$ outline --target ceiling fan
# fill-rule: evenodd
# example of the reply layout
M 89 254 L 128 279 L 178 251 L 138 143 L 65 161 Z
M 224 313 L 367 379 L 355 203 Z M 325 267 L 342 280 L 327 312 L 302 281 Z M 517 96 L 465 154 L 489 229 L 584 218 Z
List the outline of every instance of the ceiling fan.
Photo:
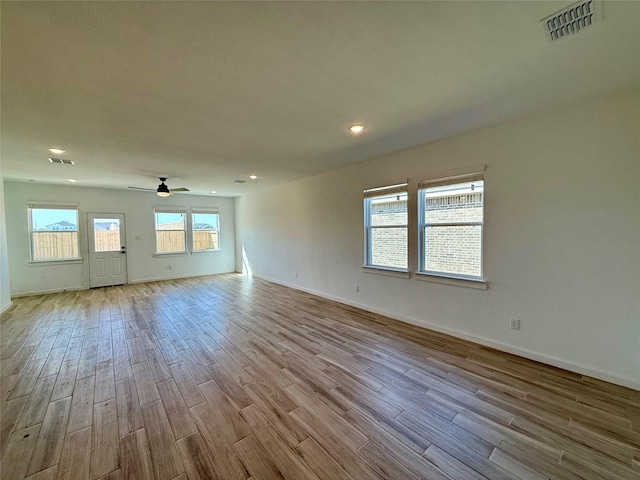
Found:
M 155 190 L 158 196 L 165 197 L 169 196 L 175 192 L 188 192 L 190 189 L 183 187 L 169 189 L 169 187 L 164 183 L 167 181 L 167 177 L 158 177 L 161 182 Z M 132 189 L 141 190 L 153 191 L 155 189 L 141 187 L 129 186 L 128 188 Z

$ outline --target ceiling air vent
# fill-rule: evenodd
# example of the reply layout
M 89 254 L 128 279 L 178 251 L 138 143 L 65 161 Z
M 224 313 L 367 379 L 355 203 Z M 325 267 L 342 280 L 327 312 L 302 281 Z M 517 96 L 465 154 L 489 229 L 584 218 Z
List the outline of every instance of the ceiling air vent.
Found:
M 577 33 L 581 30 L 590 26 L 597 21 L 601 21 L 601 2 L 596 0 L 587 0 L 579 2 L 567 7 L 540 21 L 548 40 L 554 41 L 566 36 Z
M 235 182 L 233 183 L 243 183 L 247 182 L 245 180 L 237 179 L 233 181 Z
M 50 163 L 59 164 L 70 165 L 74 165 L 74 161 L 65 159 L 49 157 L 48 159 Z

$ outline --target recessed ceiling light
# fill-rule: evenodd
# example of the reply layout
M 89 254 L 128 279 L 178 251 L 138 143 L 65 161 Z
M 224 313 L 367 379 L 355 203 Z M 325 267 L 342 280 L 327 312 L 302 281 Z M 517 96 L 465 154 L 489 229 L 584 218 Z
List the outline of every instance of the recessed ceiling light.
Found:
M 249 178 L 254 180 L 258 178 L 258 176 L 256 175 L 250 175 Z
M 365 126 L 361 124 L 354 124 L 349 127 L 349 130 L 353 133 L 357 133 L 355 134 L 362 132 L 365 128 Z
M 210 193 L 215 194 L 217 193 L 216 190 L 211 190 Z
M 54 154 L 61 154 L 65 152 L 65 150 L 58 148 L 50 148 L 47 150 Z
M 69 178 L 68 181 L 72 183 L 76 183 L 78 180 L 73 178 Z

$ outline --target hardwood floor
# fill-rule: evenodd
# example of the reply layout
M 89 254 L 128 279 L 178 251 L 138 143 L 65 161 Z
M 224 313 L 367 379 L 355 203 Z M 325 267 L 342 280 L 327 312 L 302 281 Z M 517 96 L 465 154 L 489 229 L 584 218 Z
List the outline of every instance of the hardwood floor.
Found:
M 290 289 L 238 275 L 223 275 L 16 299 L 1 321 L 1 479 L 206 479 L 394 479 L 640 479 L 640 396 L 639 392 L 502 353 Z

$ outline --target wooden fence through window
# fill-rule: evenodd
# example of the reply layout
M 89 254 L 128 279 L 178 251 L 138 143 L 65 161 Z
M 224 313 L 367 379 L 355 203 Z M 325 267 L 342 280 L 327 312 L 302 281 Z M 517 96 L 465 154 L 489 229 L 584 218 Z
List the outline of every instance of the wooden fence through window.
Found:
M 185 238 L 184 231 L 180 230 L 156 230 L 157 252 L 181 252 L 185 251 Z M 218 231 L 201 231 L 195 230 L 193 233 L 194 251 L 205 250 L 216 250 L 219 248 L 218 235 Z
M 75 258 L 79 258 L 78 245 L 78 231 L 60 231 L 56 232 L 48 231 L 33 232 L 33 246 L 34 260 L 49 260 Z M 185 251 L 184 231 L 161 230 L 157 231 L 158 247 L 158 252 L 170 252 Z M 94 232 L 95 249 L 97 252 L 114 251 L 120 251 L 120 230 L 98 230 Z M 211 249 L 215 250 L 219 248 L 218 231 L 193 231 L 194 251 Z
M 49 260 L 75 258 L 79 258 L 78 247 L 78 231 L 57 232 L 45 231 L 43 232 L 33 232 L 33 260 Z

